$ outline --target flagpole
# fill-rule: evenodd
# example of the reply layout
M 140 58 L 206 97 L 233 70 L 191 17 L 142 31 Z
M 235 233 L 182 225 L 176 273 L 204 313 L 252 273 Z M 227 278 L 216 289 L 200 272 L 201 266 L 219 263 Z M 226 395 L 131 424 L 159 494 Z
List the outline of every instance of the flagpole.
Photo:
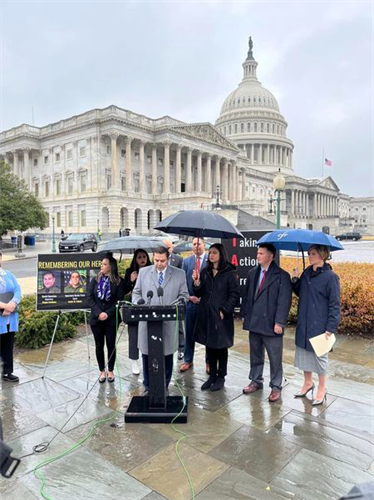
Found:
M 324 177 L 324 148 L 323 146 L 322 157 L 322 177 Z

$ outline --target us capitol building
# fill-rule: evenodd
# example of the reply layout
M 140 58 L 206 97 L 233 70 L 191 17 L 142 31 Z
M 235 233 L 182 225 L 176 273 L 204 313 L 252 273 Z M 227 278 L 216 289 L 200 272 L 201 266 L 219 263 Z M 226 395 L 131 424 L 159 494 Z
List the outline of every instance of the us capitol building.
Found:
M 275 211 L 273 179 L 280 170 L 286 181 L 281 203 L 281 226 L 317 229 L 329 227 L 332 234 L 345 230 L 356 230 L 374 232 L 374 211 L 372 198 L 354 198 L 340 192 L 332 177 L 306 179 L 294 174 L 293 157 L 294 144 L 287 136 L 287 123 L 273 94 L 262 86 L 257 77 L 257 63 L 253 55 L 253 44 L 250 37 L 248 54 L 243 64 L 243 78 L 238 87 L 225 99 L 215 126 L 209 123 L 186 123 L 168 116 L 153 119 L 113 105 L 103 109 L 96 109 L 41 127 L 22 125 L 0 133 L 0 157 L 8 163 L 14 173 L 25 180 L 31 190 L 40 200 L 50 216 L 50 225 L 46 232 L 51 232 L 51 218 L 54 218 L 57 230 L 61 228 L 66 232 L 96 232 L 99 228 L 104 233 L 117 233 L 120 228 L 130 228 L 133 233 L 147 233 L 161 218 L 183 209 L 210 209 L 219 207 L 224 214 L 243 229 L 265 224 L 273 228 Z

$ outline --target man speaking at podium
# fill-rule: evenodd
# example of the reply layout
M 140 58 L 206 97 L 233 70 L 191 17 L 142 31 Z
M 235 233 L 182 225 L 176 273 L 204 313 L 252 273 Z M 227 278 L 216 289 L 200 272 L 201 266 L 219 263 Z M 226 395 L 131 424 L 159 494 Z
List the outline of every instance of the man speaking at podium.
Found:
M 177 302 L 179 298 L 183 302 L 188 300 L 189 294 L 186 281 L 186 275 L 184 271 L 175 267 L 168 265 L 168 249 L 164 247 L 158 247 L 154 252 L 153 257 L 154 265 L 140 269 L 132 295 L 132 300 L 135 305 L 142 299 L 147 305 L 170 305 Z M 165 365 L 166 387 L 168 387 L 171 379 L 173 367 L 173 353 L 178 350 L 178 324 L 174 321 L 164 321 L 163 329 Z M 138 337 L 138 347 L 142 354 L 145 392 L 149 390 L 148 353 L 147 326 L 147 322 L 139 322 Z

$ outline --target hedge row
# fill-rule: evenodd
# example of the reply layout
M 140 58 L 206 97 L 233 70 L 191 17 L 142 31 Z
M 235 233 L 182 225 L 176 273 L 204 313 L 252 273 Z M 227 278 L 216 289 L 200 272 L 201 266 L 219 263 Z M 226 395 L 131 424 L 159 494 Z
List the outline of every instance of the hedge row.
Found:
M 57 318 L 57 312 L 42 312 L 36 310 L 36 294 L 22 297 L 19 307 L 19 319 L 20 321 L 19 330 L 15 337 L 15 342 L 16 346 L 24 348 L 38 348 L 50 343 Z M 77 311 L 61 315 L 59 321 L 55 337 L 55 341 L 60 341 L 64 339 L 74 337 L 77 325 L 84 323 L 84 312 Z
M 374 336 L 374 264 L 364 263 L 350 263 L 331 263 L 334 271 L 340 278 L 341 292 L 341 320 L 339 328 L 339 333 L 369 334 Z M 288 257 L 281 257 L 281 267 L 287 271 L 292 275 L 292 271 L 296 264 L 296 258 Z M 296 323 L 297 315 L 297 308 L 298 298 L 294 294 L 289 320 Z M 303 266 L 300 258 L 299 264 L 299 268 Z

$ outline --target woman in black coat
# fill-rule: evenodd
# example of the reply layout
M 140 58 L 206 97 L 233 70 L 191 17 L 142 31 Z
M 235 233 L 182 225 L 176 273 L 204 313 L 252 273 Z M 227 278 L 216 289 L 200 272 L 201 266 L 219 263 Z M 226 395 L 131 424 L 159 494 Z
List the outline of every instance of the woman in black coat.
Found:
M 325 262 L 329 256 L 329 251 L 327 247 L 322 245 L 312 245 L 308 251 L 310 265 L 298 279 L 296 270 L 294 270 L 292 282 L 293 290 L 299 298 L 298 309 L 298 316 L 296 332 L 296 339 L 295 366 L 304 371 L 304 383 L 301 390 L 294 397 L 305 397 L 307 393 L 314 390 L 313 372 L 318 373 L 319 383 L 316 397 L 313 401 L 314 406 L 323 404 L 326 400 L 326 386 L 328 359 L 328 354 L 317 357 L 309 340 L 324 333 L 328 339 L 332 333 L 336 333 L 340 319 L 340 285 L 338 276 L 333 272 L 331 266 Z
M 119 300 L 123 300 L 124 294 L 123 280 L 119 277 L 118 272 L 117 262 L 113 257 L 109 256 L 102 259 L 99 275 L 92 279 L 89 285 L 88 292 L 88 302 L 91 309 L 90 320 L 90 325 L 94 336 L 96 348 L 96 356 L 100 371 L 99 382 L 101 383 L 105 382 L 106 378 L 104 347 L 106 341 L 108 360 L 108 382 L 114 382 L 114 367 L 116 355 L 115 345 L 117 328 L 121 318 L 117 311 L 116 305 Z
M 126 269 L 124 280 L 125 295 L 131 293 L 136 283 L 139 270 L 144 267 L 152 265 L 148 253 L 142 249 L 137 249 L 135 252 L 129 268 Z M 140 370 L 138 364 L 139 355 L 138 342 L 138 323 L 132 323 L 128 323 L 129 347 L 129 358 L 132 364 L 132 373 L 139 376 Z
M 197 317 L 193 336 L 194 340 L 206 346 L 210 367 L 210 375 L 208 380 L 202 385 L 201 389 L 215 391 L 222 389 L 227 372 L 228 348 L 233 345 L 234 333 L 234 323 L 233 316 L 235 307 L 238 303 L 240 294 L 238 281 L 234 266 L 228 262 L 225 248 L 220 244 L 212 244 L 209 250 L 207 266 L 200 273 L 195 269 L 192 275 L 194 292 L 196 296 L 201 298 L 197 312 Z

